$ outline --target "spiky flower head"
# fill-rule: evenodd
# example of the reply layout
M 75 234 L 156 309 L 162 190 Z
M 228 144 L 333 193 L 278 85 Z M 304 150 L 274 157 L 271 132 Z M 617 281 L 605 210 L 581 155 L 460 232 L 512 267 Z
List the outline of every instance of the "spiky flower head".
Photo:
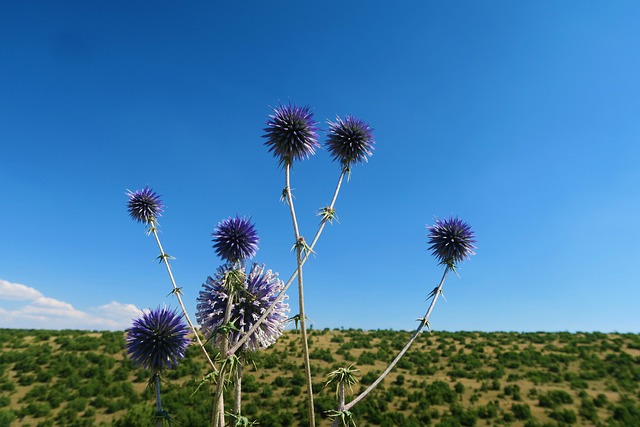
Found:
M 447 219 L 440 219 L 436 218 L 435 225 L 427 227 L 429 231 L 428 237 L 429 237 L 428 243 L 432 245 L 429 248 L 434 256 L 439 260 L 440 264 L 447 265 L 454 268 L 457 263 L 469 258 L 471 255 L 475 255 L 474 251 L 475 236 L 470 226 L 466 223 L 457 217 Z
M 348 116 L 343 120 L 337 116 L 335 122 L 328 121 L 329 127 L 328 138 L 325 145 L 328 151 L 333 157 L 334 160 L 339 161 L 344 168 L 348 168 L 350 165 L 359 163 L 366 162 L 371 155 L 374 148 L 373 129 L 365 122 L 352 116 Z
M 163 307 L 144 312 L 141 317 L 134 320 L 133 325 L 127 332 L 126 341 L 126 351 L 135 364 L 145 369 L 150 369 L 156 374 L 167 368 L 175 367 L 180 359 L 184 358 L 189 341 L 188 336 L 189 329 L 183 320 L 181 315 L 170 309 Z
M 317 138 L 317 123 L 313 118 L 313 114 L 310 110 L 310 106 L 299 107 L 295 105 L 288 104 L 286 105 L 281 105 L 273 109 L 273 114 L 269 116 L 263 137 L 267 139 L 265 144 L 278 160 L 280 165 L 288 166 L 297 160 L 302 160 L 316 153 L 315 149 L 320 147 Z
M 233 263 L 252 258 L 256 254 L 258 247 L 259 237 L 255 227 L 248 218 L 238 216 L 221 221 L 212 232 L 214 247 L 217 255 L 224 260 Z
M 164 206 L 160 197 L 150 188 L 147 185 L 144 189 L 133 192 L 127 189 L 128 203 L 128 210 L 132 219 L 142 223 L 149 224 L 156 221 L 158 217 L 163 213 Z
M 216 345 L 220 345 L 224 336 L 227 332 L 231 346 L 235 345 L 249 330 L 268 308 L 272 305 L 285 285 L 271 270 L 265 270 L 265 266 L 254 263 L 251 268 L 249 274 L 243 275 L 244 281 L 231 299 L 230 289 L 224 281 L 228 276 L 232 266 L 228 264 L 221 266 L 217 271 L 214 277 L 208 277 L 199 294 L 197 306 L 196 317 L 204 336 L 213 340 Z M 256 330 L 244 344 L 242 350 L 253 351 L 271 346 L 282 333 L 287 322 L 288 303 L 284 302 L 286 296 L 276 303 L 274 308 Z M 226 307 L 232 299 L 230 325 L 224 325 Z M 224 333 L 218 333 L 224 328 Z

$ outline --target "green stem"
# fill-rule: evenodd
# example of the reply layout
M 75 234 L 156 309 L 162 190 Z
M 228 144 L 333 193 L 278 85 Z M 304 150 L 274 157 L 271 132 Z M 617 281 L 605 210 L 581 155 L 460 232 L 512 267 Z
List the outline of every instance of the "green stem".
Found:
M 289 279 L 272 304 L 255 323 L 246 334 L 243 335 L 239 340 L 229 351 L 229 355 L 234 354 L 249 338 L 257 329 L 260 325 L 269 315 L 273 310 L 278 302 L 284 298 L 286 292 L 298 275 L 298 267 L 296 269 Z M 301 266 L 305 264 L 319 239 L 325 227 L 326 221 L 321 221 L 320 225 L 312 242 L 309 247 L 310 248 L 302 260 Z M 344 169 L 340 176 L 329 208 L 333 210 L 346 172 Z
M 181 293 L 176 284 L 169 261 L 164 251 L 158 235 L 155 221 L 151 225 L 151 230 L 154 236 L 159 249 L 160 249 L 161 256 L 167 269 L 174 291 L 185 318 L 197 342 L 209 364 L 215 373 L 217 369 L 200 338 L 197 331 L 188 314 L 182 299 Z
M 344 406 L 343 410 L 349 410 L 356 404 L 365 397 L 387 376 L 397 363 L 403 356 L 427 324 L 430 315 L 440 294 L 448 272 L 451 268 L 447 266 L 440 282 L 434 293 L 433 298 L 425 315 L 421 320 L 420 324 L 405 346 L 387 368 L 368 388 L 350 402 Z M 336 425 L 334 421 L 334 427 Z
M 309 422 L 311 427 L 315 427 L 315 414 L 313 400 L 312 378 L 311 377 L 308 341 L 306 326 L 306 319 L 304 307 L 304 296 L 302 266 L 302 256 L 301 237 L 299 232 L 290 183 L 290 166 L 288 163 L 285 168 L 287 198 L 290 209 L 294 231 L 296 245 L 297 271 L 299 298 L 299 315 L 305 372 L 307 386 Z

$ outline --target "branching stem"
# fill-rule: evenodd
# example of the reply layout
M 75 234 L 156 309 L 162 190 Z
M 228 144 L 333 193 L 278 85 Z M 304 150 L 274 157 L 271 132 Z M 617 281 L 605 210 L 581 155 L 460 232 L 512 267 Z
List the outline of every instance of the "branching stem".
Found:
M 246 334 L 243 335 L 239 340 L 229 351 L 228 355 L 234 354 L 249 338 L 257 329 L 260 325 L 269 315 L 273 310 L 278 302 L 284 297 L 286 292 L 298 275 L 298 267 L 296 269 L 289 279 L 272 304 L 255 323 Z M 310 248 L 305 254 L 302 260 L 301 267 L 305 264 L 313 250 L 323 231 L 326 223 L 326 221 L 321 221 L 320 225 L 309 247 Z M 340 176 L 329 208 L 333 210 L 346 172 L 344 169 Z

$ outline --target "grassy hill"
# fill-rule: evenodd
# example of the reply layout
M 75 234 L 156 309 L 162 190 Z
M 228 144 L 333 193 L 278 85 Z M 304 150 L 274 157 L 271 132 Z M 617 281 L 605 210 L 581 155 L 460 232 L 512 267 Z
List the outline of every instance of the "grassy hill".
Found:
M 569 425 L 640 426 L 640 336 L 635 334 L 569 333 L 521 333 L 435 332 L 422 335 L 378 390 L 352 409 L 358 426 L 380 425 L 385 426 L 565 426 Z M 135 368 L 125 356 L 123 332 L 97 332 L 0 329 L 0 426 L 93 426 L 97 425 L 136 426 L 149 425 L 153 407 L 153 392 L 145 387 L 149 373 Z M 305 421 L 304 382 L 299 338 L 295 331 L 288 331 L 274 347 L 254 355 L 252 364 L 245 366 L 243 381 L 243 411 L 249 418 L 258 420 L 262 426 L 296 426 Z M 311 334 L 311 357 L 320 425 L 331 425 L 323 413 L 335 408 L 334 389 L 323 389 L 327 374 L 337 368 L 354 364 L 359 369 L 360 381 L 354 391 L 371 383 L 405 343 L 410 334 L 402 331 L 314 330 Z M 162 394 L 165 407 L 182 426 L 207 426 L 211 416 L 211 390 L 206 386 L 197 389 L 197 380 L 207 373 L 200 352 L 191 347 L 187 358 L 166 376 Z

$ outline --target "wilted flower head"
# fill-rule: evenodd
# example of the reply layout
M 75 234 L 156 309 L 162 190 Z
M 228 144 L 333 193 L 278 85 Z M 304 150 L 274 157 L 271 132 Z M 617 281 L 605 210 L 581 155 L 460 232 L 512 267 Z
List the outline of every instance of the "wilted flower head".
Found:
M 338 116 L 335 123 L 330 121 L 328 123 L 330 127 L 326 144 L 327 151 L 332 155 L 334 160 L 339 161 L 345 169 L 351 165 L 367 161 L 368 156 L 371 156 L 374 144 L 373 135 L 373 130 L 367 123 L 348 115 L 344 121 Z
M 315 149 L 321 147 L 317 141 L 317 122 L 314 121 L 313 116 L 309 106 L 299 107 L 295 105 L 288 104 L 274 108 L 274 114 L 269 116 L 263 137 L 268 140 L 265 144 L 278 160 L 281 165 L 291 165 L 293 161 L 300 160 L 307 158 L 315 153 Z
M 142 317 L 134 320 L 133 325 L 127 332 L 126 341 L 126 347 L 129 357 L 139 366 L 157 373 L 167 368 L 175 367 L 180 359 L 184 357 L 189 341 L 188 337 L 189 327 L 182 321 L 182 316 L 165 307 L 143 313 Z
M 128 210 L 130 215 L 134 220 L 148 224 L 155 221 L 160 216 L 163 211 L 164 206 L 160 197 L 151 189 L 147 185 L 144 189 L 133 192 L 129 190 L 127 192 L 127 196 L 129 197 L 128 206 Z
M 475 254 L 473 251 L 475 242 L 474 238 L 475 236 L 469 225 L 457 217 L 441 220 L 436 218 L 436 224 L 428 227 L 429 233 L 429 250 L 432 250 L 432 254 L 443 264 L 452 267 L 457 263 L 469 258 L 470 256 Z
M 246 333 L 272 304 L 285 285 L 271 270 L 265 271 L 265 266 L 254 263 L 248 275 L 244 276 L 244 281 L 237 293 L 237 299 L 232 304 L 230 320 L 233 326 L 233 330 L 229 331 L 229 341 L 232 346 L 239 341 L 240 337 Z M 231 268 L 229 263 L 220 267 L 213 278 L 208 277 L 201 290 L 198 299 L 196 317 L 204 337 L 212 338 L 217 345 L 221 344 L 223 334 L 216 334 L 218 328 L 224 326 L 225 312 L 229 299 L 229 287 L 225 285 L 224 280 Z M 289 307 L 288 303 L 284 302 L 286 296 L 275 305 L 273 310 L 244 344 L 241 349 L 253 351 L 272 345 L 282 333 L 286 324 Z
M 259 239 L 258 234 L 254 226 L 248 218 L 236 216 L 235 218 L 229 218 L 220 222 L 216 227 L 212 235 L 216 254 L 226 261 L 233 263 L 251 258 L 256 254 L 258 247 Z

